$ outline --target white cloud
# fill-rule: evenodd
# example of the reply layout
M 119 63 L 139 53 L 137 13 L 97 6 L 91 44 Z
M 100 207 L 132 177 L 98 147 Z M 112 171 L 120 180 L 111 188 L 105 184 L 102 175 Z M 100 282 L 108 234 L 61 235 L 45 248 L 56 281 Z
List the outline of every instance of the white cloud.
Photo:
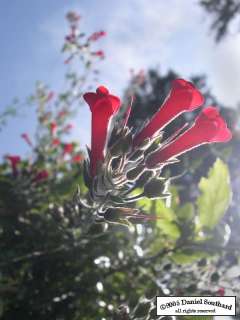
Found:
M 222 102 L 228 106 L 235 106 L 240 99 L 240 95 L 238 85 L 240 78 L 240 35 L 234 34 L 228 37 L 221 43 L 217 45 L 214 41 L 213 34 L 209 33 L 210 19 L 195 2 L 186 1 L 181 1 L 181 7 L 179 0 L 159 1 L 136 0 L 131 2 L 127 1 L 119 2 L 117 7 L 105 24 L 104 26 L 109 33 L 106 49 L 107 55 L 107 59 L 102 68 L 105 81 L 111 88 L 117 91 L 127 86 L 128 70 L 132 67 L 137 69 L 160 66 L 163 72 L 170 68 L 175 70 L 183 77 L 187 78 L 193 74 L 206 74 L 209 78 L 209 84 L 217 98 Z
M 137 69 L 161 66 L 161 71 L 165 71 L 171 67 L 183 76 L 188 78 L 193 73 L 197 74 L 204 73 L 209 77 L 209 83 L 218 99 L 228 105 L 234 106 L 240 99 L 240 95 L 238 91 L 238 85 L 240 78 L 240 36 L 233 33 L 219 44 L 215 44 L 213 34 L 209 34 L 209 18 L 195 1 L 181 0 L 156 1 L 152 0 L 138 0 L 115 2 L 107 0 L 89 2 L 85 1 L 80 2 L 72 0 L 64 7 L 59 7 L 58 11 L 49 14 L 48 20 L 41 25 L 41 30 L 47 34 L 49 39 L 49 44 L 45 46 L 44 50 L 50 50 L 48 45 L 53 46 L 57 55 L 68 27 L 63 18 L 67 11 L 71 9 L 77 10 L 83 17 L 81 24 L 83 30 L 90 32 L 100 29 L 105 29 L 108 34 L 106 39 L 97 44 L 106 51 L 107 59 L 99 65 L 102 72 L 100 80 L 121 96 L 122 89 L 127 86 L 127 82 L 129 78 L 129 68 Z M 59 71 L 57 70 L 50 75 L 53 81 L 59 82 Z
M 139 69 L 160 66 L 162 73 L 170 68 L 175 70 L 183 77 L 188 78 L 193 74 L 206 74 L 213 92 L 219 100 L 227 105 L 234 106 L 240 99 L 238 84 L 240 80 L 240 35 L 232 35 L 218 45 L 215 44 L 213 34 L 209 34 L 209 19 L 195 1 L 167 0 L 169 1 L 138 0 L 115 2 L 107 0 L 102 0 L 101 3 L 97 1 L 87 2 L 69 1 L 67 6 L 59 8 L 59 11 L 49 16 L 49 20 L 43 23 L 42 30 L 48 34 L 50 43 L 58 54 L 66 28 L 63 17 L 69 9 L 75 9 L 83 15 L 82 28 L 88 32 L 103 29 L 107 31 L 108 35 L 103 41 L 99 42 L 95 45 L 106 51 L 106 60 L 99 64 L 101 72 L 99 81 L 116 94 L 121 95 L 123 89 L 127 86 L 129 77 L 129 68 Z M 90 117 L 88 107 L 84 108 L 79 116 L 77 133 L 81 141 L 89 142 L 90 138 Z M 59 83 L 59 70 L 50 76 Z
M 87 145 L 90 146 L 90 134 L 91 126 L 90 128 L 91 121 L 91 117 L 90 113 L 88 109 L 90 109 L 87 107 L 85 108 L 81 108 L 79 111 L 77 119 L 73 121 L 74 127 L 73 134 L 72 138 L 79 142 L 81 146 L 81 148 L 84 148 L 86 144 Z
M 219 44 L 216 48 L 212 47 L 211 53 L 209 49 L 207 62 L 210 75 L 211 82 L 213 86 L 215 93 L 219 100 L 224 102 L 227 105 L 232 107 L 236 106 L 236 102 L 240 102 L 240 89 L 239 85 L 240 81 L 240 35 L 238 34 L 233 37 L 229 37 L 223 42 Z
M 141 0 L 139 1 L 121 2 L 113 13 L 110 20 L 109 19 L 105 26 L 109 34 L 106 51 L 107 55 L 107 59 L 102 69 L 105 70 L 107 76 L 115 83 L 122 88 L 127 85 L 128 73 L 130 68 L 134 68 L 138 69 L 152 67 L 161 64 L 166 71 L 165 64 L 169 67 L 171 58 L 176 59 L 176 51 L 180 52 L 179 43 L 179 38 L 186 28 L 185 21 L 185 16 L 188 9 L 188 5 L 177 6 L 177 1 L 175 0 L 157 2 Z

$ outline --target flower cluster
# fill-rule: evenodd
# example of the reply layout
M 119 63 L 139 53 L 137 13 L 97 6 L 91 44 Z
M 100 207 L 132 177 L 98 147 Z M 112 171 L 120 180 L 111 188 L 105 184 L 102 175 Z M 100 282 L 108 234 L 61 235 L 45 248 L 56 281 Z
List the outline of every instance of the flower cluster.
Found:
M 120 108 L 121 102 L 119 98 L 109 93 L 108 89 L 102 86 L 96 89 L 96 93 L 91 92 L 84 95 L 85 100 L 89 106 L 92 114 L 92 127 L 91 148 L 88 159 L 85 164 L 85 179 L 90 191 L 91 204 L 95 209 L 96 218 L 116 222 L 121 222 L 129 219 L 143 217 L 137 210 L 125 206 L 129 203 L 135 201 L 142 197 L 154 198 L 159 197 L 165 198 L 169 196 L 167 189 L 169 181 L 161 175 L 163 167 L 171 163 L 178 162 L 177 157 L 186 152 L 201 145 L 216 142 L 228 142 L 231 138 L 231 133 L 217 108 L 211 106 L 204 108 L 190 127 L 186 128 L 188 124 L 182 127 L 170 137 L 162 141 L 163 129 L 174 119 L 184 112 L 190 112 L 200 107 L 204 102 L 204 98 L 197 88 L 191 83 L 182 79 L 176 79 L 172 84 L 171 90 L 163 104 L 142 130 L 133 135 L 132 129 L 127 126 L 128 119 L 131 109 L 127 110 L 122 120 L 116 120 L 116 115 Z M 141 194 L 133 195 L 133 191 L 140 187 L 144 188 Z M 152 218 L 146 214 L 145 219 Z
M 89 35 L 88 41 L 96 41 L 101 38 L 101 37 L 106 36 L 106 32 L 104 31 L 97 31 L 99 32 L 94 32 L 90 37 Z
M 104 51 L 102 50 L 93 51 L 92 48 L 93 43 L 97 41 L 102 37 L 106 36 L 106 32 L 102 30 L 100 31 L 93 32 L 90 36 L 86 37 L 84 33 L 80 31 L 79 26 L 79 22 L 81 17 L 75 12 L 69 12 L 66 16 L 70 26 L 70 32 L 66 35 L 65 39 L 65 43 L 63 49 L 64 52 L 68 52 L 70 54 L 66 60 L 65 59 L 65 64 L 69 64 L 75 57 L 79 57 L 81 61 L 87 65 L 91 65 L 91 59 L 95 57 L 102 59 L 105 57 Z
M 21 161 L 21 160 L 20 156 L 16 155 L 8 155 L 7 154 L 6 159 L 9 160 L 12 170 L 13 175 L 16 176 L 18 175 L 18 168 L 17 170 L 18 165 Z

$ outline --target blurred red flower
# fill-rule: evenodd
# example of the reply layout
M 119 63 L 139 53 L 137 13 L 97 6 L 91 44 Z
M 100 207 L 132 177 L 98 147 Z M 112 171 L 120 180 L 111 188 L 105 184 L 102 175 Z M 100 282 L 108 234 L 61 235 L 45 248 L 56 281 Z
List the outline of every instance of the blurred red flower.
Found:
M 35 182 L 39 182 L 48 178 L 49 176 L 49 174 L 47 170 L 43 170 L 39 171 L 36 175 L 33 180 Z
M 21 136 L 25 141 L 28 145 L 32 147 L 33 146 L 28 134 L 27 133 L 23 133 L 22 135 L 21 133 Z
M 57 128 L 57 123 L 54 121 L 50 123 L 50 129 L 52 137 L 54 135 L 55 135 Z
M 99 32 L 95 32 L 91 35 L 90 36 L 88 39 L 88 41 L 96 41 L 100 38 L 104 36 L 106 36 L 106 32 L 104 31 L 97 31 Z
M 83 96 L 85 100 L 88 104 L 92 113 L 92 124 L 91 147 L 91 155 L 90 159 L 91 173 L 93 177 L 96 173 L 97 165 L 99 161 L 103 160 L 104 156 L 104 151 L 110 122 L 113 116 L 119 109 L 121 103 L 119 98 L 113 95 L 109 94 L 108 89 L 103 86 L 97 87 L 96 93 L 91 92 L 87 93 Z
M 77 154 L 73 156 L 72 161 L 74 163 L 78 163 L 82 161 L 84 159 L 82 155 L 81 154 Z
M 211 143 L 216 142 L 226 142 L 230 140 L 232 136 L 231 132 L 227 127 L 225 120 L 220 116 L 219 112 L 216 108 L 212 107 L 208 107 L 202 111 L 195 121 L 192 127 L 187 130 L 174 140 L 165 146 L 161 149 L 151 154 L 148 158 L 146 163 L 149 168 L 153 167 L 159 163 L 163 163 L 168 160 L 174 157 L 174 158 L 194 148 L 203 144 Z
M 103 59 L 105 58 L 105 55 L 103 50 L 99 50 L 99 51 L 92 52 L 91 54 L 100 58 Z
M 63 128 L 63 132 L 69 132 L 72 128 L 73 130 L 74 125 L 73 127 L 73 124 L 69 124 L 67 125 Z
M 61 139 L 56 138 L 52 140 L 52 144 L 53 146 L 57 146 L 61 143 L 60 140 Z
M 13 175 L 16 176 L 17 176 L 18 172 L 17 170 L 17 166 L 18 164 L 21 160 L 20 156 L 14 155 L 10 156 L 12 155 L 7 155 L 6 158 L 10 161 L 12 169 Z
M 74 149 L 73 143 L 66 143 L 68 144 L 64 144 L 63 152 L 63 156 L 65 156 L 67 154 L 71 154 L 73 151 L 73 147 Z

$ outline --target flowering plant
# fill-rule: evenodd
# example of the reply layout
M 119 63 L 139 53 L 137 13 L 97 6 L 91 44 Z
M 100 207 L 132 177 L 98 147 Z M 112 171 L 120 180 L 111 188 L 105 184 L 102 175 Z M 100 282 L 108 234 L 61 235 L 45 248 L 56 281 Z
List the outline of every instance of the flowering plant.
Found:
M 79 123 L 72 124 L 71 116 L 80 106 L 82 94 L 87 91 L 90 75 L 96 76 L 95 62 L 104 56 L 103 50 L 93 49 L 97 40 L 107 34 L 101 30 L 87 36 L 79 30 L 80 14 L 71 11 L 67 16 L 70 28 L 63 47 L 67 72 L 65 89 L 58 93 L 39 83 L 35 93 L 27 101 L 36 107 L 38 126 L 35 139 L 26 131 L 20 136 L 28 146 L 30 156 L 7 155 L 0 167 L 0 317 L 7 320 L 18 319 L 112 319 L 117 320 L 152 319 L 156 316 L 155 295 L 228 295 L 239 294 L 239 278 L 229 279 L 228 271 L 236 268 L 238 251 L 229 233 L 230 217 L 237 226 L 236 215 L 225 215 L 231 200 L 228 166 L 220 158 L 212 165 L 207 177 L 201 178 L 198 187 L 187 186 L 187 193 L 198 192 L 193 201 L 182 199 L 180 187 L 173 183 L 174 177 L 167 172 L 170 164 L 176 164 L 179 156 L 198 146 L 215 142 L 228 142 L 231 138 L 231 133 L 219 111 L 213 107 L 205 107 L 192 123 L 183 125 L 172 134 L 168 134 L 167 125 L 182 114 L 191 114 L 205 102 L 203 96 L 193 83 L 175 77 L 169 94 L 162 105 L 145 125 L 141 127 L 132 125 L 134 106 L 141 114 L 142 108 L 132 100 L 129 107 L 125 108 L 120 99 L 103 86 L 98 87 L 96 92 L 88 92 L 82 95 L 92 114 L 91 146 L 87 157 L 70 134 Z M 145 73 L 140 71 L 129 91 L 132 95 L 139 85 L 144 85 Z M 78 60 L 81 64 L 83 73 L 79 74 L 73 71 Z
M 95 208 L 96 219 L 110 221 L 116 223 L 128 223 L 129 219 L 153 219 L 153 216 L 141 213 L 135 208 L 128 207 L 129 203 L 135 202 L 143 197 L 154 198 L 169 198 L 170 194 L 168 188 L 170 179 L 162 177 L 162 171 L 165 166 L 178 161 L 176 157 L 200 145 L 215 142 L 228 142 L 231 138 L 231 132 L 215 107 L 206 107 L 199 115 L 192 126 L 186 130 L 187 123 L 167 139 L 163 140 L 163 128 L 180 114 L 184 112 L 189 112 L 201 106 L 205 100 L 193 84 L 182 79 L 173 80 L 171 91 L 161 107 L 140 132 L 132 135 L 132 128 L 128 128 L 129 109 L 123 117 L 117 120 L 115 116 L 120 107 L 120 99 L 112 94 L 104 87 L 97 88 L 96 93 L 85 93 L 84 98 L 89 106 L 92 113 L 92 135 L 91 150 L 89 150 L 89 160 L 85 162 L 85 181 L 90 190 L 89 197 L 91 205 Z M 140 194 L 132 196 L 133 191 L 143 186 L 143 190 Z

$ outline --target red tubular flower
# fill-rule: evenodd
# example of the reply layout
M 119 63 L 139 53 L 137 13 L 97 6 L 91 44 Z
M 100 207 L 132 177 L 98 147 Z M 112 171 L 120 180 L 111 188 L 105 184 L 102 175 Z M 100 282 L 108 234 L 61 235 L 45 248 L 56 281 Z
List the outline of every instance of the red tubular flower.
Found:
M 113 115 L 116 114 L 119 109 L 121 103 L 119 98 L 115 96 L 110 94 L 107 88 L 101 86 L 97 88 L 96 93 L 91 92 L 87 93 L 83 96 L 85 100 L 88 104 L 92 113 L 92 125 L 91 148 L 91 160 L 90 158 L 91 172 L 92 176 L 96 175 L 97 163 L 104 159 L 104 150 L 106 143 L 107 136 L 109 125 Z
M 12 156 L 9 155 L 5 157 L 10 161 L 12 169 L 13 175 L 16 176 L 17 176 L 18 173 L 17 168 L 18 163 L 22 160 L 21 159 L 19 156 Z
M 61 143 L 59 139 L 57 138 L 56 138 L 52 140 L 52 146 L 56 147 L 57 146 Z
M 74 148 L 73 143 L 67 143 L 69 144 L 65 144 L 64 147 L 63 152 L 63 156 L 65 156 L 67 154 L 71 154 L 73 151 L 73 146 Z
M 21 136 L 25 141 L 28 145 L 32 147 L 33 146 L 31 141 L 27 133 L 23 133 Z
M 67 125 L 63 128 L 63 132 L 69 132 L 72 128 L 73 130 L 74 125 L 73 127 L 73 124 L 69 124 Z
M 104 51 L 100 50 L 98 51 L 92 52 L 92 55 L 96 56 L 102 59 L 106 58 L 105 57 Z
M 150 155 L 147 160 L 147 165 L 150 169 L 155 166 L 159 163 L 163 163 L 171 158 L 176 157 L 200 145 L 205 144 L 216 142 L 226 142 L 230 140 L 232 136 L 231 132 L 227 127 L 225 120 L 220 116 L 219 112 L 216 108 L 212 107 L 208 107 L 202 111 L 202 112 L 197 118 L 193 126 L 186 131 L 173 141 L 158 151 Z
M 94 32 L 88 39 L 88 41 L 96 41 L 100 38 L 104 36 L 106 36 L 106 32 L 104 31 L 97 31 L 99 32 Z
M 72 161 L 74 163 L 78 163 L 82 161 L 83 160 L 83 156 L 81 154 L 77 154 L 73 156 Z
M 35 182 L 39 182 L 48 178 L 49 176 L 49 174 L 47 170 L 43 170 L 39 171 L 36 175 L 33 180 Z
M 55 121 L 50 123 L 50 129 L 52 137 L 54 135 L 55 135 L 57 128 L 57 124 Z
M 141 144 L 145 139 L 152 136 L 157 132 L 162 129 L 170 122 L 175 119 L 179 115 L 188 111 L 192 111 L 200 106 L 204 103 L 204 99 L 200 92 L 195 88 L 193 84 L 189 82 L 182 79 L 175 79 L 172 84 L 172 88 L 169 95 L 157 113 L 153 117 L 141 132 L 136 135 L 133 142 L 134 146 Z

